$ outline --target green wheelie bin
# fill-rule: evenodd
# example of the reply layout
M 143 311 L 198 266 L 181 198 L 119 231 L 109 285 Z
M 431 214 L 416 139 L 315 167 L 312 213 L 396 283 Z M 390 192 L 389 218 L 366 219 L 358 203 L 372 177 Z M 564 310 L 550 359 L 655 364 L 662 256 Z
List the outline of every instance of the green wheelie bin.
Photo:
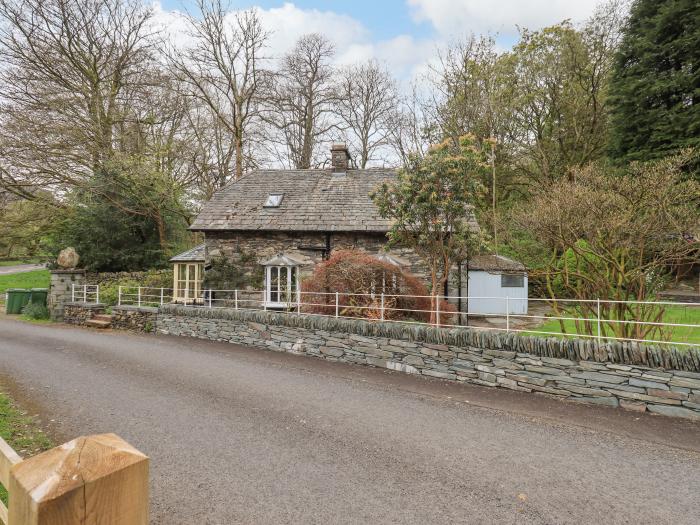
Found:
M 47 306 L 48 288 L 33 288 L 29 291 L 31 292 L 30 302 L 36 304 L 41 304 Z
M 31 290 L 13 288 L 7 290 L 6 311 L 7 314 L 20 314 L 23 307 L 30 301 L 31 295 Z

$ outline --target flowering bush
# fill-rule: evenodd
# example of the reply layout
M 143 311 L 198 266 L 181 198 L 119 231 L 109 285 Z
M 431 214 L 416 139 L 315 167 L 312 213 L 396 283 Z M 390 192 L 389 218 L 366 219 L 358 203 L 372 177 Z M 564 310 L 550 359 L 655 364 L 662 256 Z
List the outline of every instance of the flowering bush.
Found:
M 363 251 L 346 249 L 334 251 L 328 260 L 317 265 L 312 276 L 302 282 L 302 312 L 330 315 L 336 315 L 336 291 L 338 295 L 338 315 L 343 316 L 378 320 L 382 318 L 382 294 L 384 320 L 430 321 L 431 298 L 427 288 L 420 280 L 396 266 L 378 259 Z M 440 305 L 440 323 L 449 323 L 457 309 L 442 299 Z

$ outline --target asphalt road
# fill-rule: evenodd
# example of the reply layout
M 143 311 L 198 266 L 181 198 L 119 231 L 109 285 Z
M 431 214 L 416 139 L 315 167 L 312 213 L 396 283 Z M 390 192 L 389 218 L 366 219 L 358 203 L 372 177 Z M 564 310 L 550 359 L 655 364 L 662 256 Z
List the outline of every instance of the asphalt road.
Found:
M 114 431 L 152 458 L 152 522 L 166 524 L 297 523 L 700 523 L 700 427 L 698 423 L 562 402 L 544 397 L 422 379 L 389 371 L 322 361 L 311 358 L 183 338 L 99 332 L 63 326 L 36 326 L 0 318 L 0 381 L 20 402 L 39 415 L 59 441 L 84 434 Z
M 20 273 L 23 273 L 31 271 L 38 270 L 46 268 L 46 264 L 20 264 L 22 265 L 6 266 L 0 266 L 0 275 Z

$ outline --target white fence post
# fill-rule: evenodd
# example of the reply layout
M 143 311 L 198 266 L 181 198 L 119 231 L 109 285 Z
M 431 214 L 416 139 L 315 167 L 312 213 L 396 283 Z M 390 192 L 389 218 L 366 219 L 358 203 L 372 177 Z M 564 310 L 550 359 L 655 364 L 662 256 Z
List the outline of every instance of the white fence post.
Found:
M 301 291 L 299 290 L 297 290 L 297 314 L 300 315 L 301 311 Z
M 99 304 L 99 285 L 96 285 L 96 303 Z
M 161 287 L 160 294 L 160 305 L 162 306 L 164 303 L 164 289 L 165 288 Z
M 381 296 L 381 320 L 384 321 L 385 319 L 385 300 L 384 293 L 382 293 Z
M 211 310 L 212 306 L 212 291 L 210 288 L 208 291 L 208 297 L 209 307 Z
M 510 328 L 510 315 L 509 300 L 509 296 L 506 296 L 506 331 L 509 332 Z
M 83 302 L 86 303 L 87 303 L 87 285 L 83 285 Z
M 137 302 L 139 308 L 141 305 L 141 288 L 139 285 L 137 293 Z
M 600 300 L 601 299 L 597 298 L 597 327 L 598 343 L 600 346 L 602 338 L 601 329 L 601 305 Z
M 337 290 L 335 293 L 335 317 L 338 318 L 339 316 L 339 293 Z
M 122 285 L 118 286 L 118 306 L 121 306 L 122 290 Z
M 71 284 L 71 291 L 72 293 L 71 298 L 71 302 L 75 302 L 75 284 Z
M 234 306 L 235 310 L 238 310 L 238 292 L 237 288 L 234 292 Z

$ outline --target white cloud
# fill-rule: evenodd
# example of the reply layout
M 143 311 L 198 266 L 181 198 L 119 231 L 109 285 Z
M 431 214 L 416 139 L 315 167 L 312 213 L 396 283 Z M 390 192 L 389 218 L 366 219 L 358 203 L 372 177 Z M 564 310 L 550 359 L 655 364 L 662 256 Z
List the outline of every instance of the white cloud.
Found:
M 366 41 L 369 37 L 369 32 L 360 22 L 347 15 L 338 14 L 332 11 L 323 11 L 316 9 L 302 9 L 291 3 L 286 3 L 279 8 L 262 9 L 258 8 L 264 27 L 271 32 L 269 47 L 274 55 L 279 56 L 292 47 L 296 41 L 301 35 L 314 32 L 322 33 L 331 39 L 335 45 L 337 51 L 341 52 L 358 42 Z
M 372 40 L 369 30 L 359 21 L 349 16 L 326 10 L 300 8 L 292 3 L 286 3 L 280 7 L 266 9 L 256 8 L 266 30 L 270 32 L 266 54 L 271 58 L 278 58 L 291 49 L 300 36 L 313 32 L 322 33 L 332 41 L 336 49 L 335 64 L 344 65 L 374 59 L 385 64 L 392 73 L 402 82 L 411 78 L 424 67 L 428 60 L 435 55 L 437 44 L 433 39 L 416 39 L 409 35 L 401 35 L 385 40 Z M 152 23 L 154 29 L 162 31 L 175 46 L 186 46 L 190 40 L 185 17 L 182 12 L 165 10 L 156 1 Z
M 589 17 L 600 0 L 493 0 L 489 1 L 479 0 L 406 0 L 416 21 L 429 21 L 441 35 L 453 37 L 473 32 L 477 34 L 496 33 L 503 35 L 513 35 L 517 33 L 516 26 L 537 29 L 560 22 L 565 19 L 570 19 L 575 22 L 580 22 Z
M 578 22 L 590 16 L 599 0 L 496 0 L 485 2 L 481 0 L 406 0 L 412 15 L 416 21 L 428 21 L 435 27 L 436 33 L 432 38 L 418 38 L 409 34 L 391 35 L 373 39 L 371 33 L 363 23 L 355 18 L 326 9 L 300 7 L 291 2 L 286 2 L 280 7 L 256 8 L 266 29 L 271 33 L 266 54 L 272 58 L 278 58 L 291 48 L 299 37 L 310 32 L 318 32 L 327 36 L 336 46 L 336 64 L 346 64 L 373 59 L 385 64 L 398 80 L 404 83 L 427 72 L 430 64 L 437 60 L 437 48 L 443 48 L 448 40 L 469 33 L 498 33 L 504 36 L 515 35 L 517 26 L 535 29 L 569 18 Z M 187 45 L 189 39 L 186 22 L 181 11 L 164 9 L 155 1 L 153 25 L 169 36 L 172 43 L 179 46 Z

